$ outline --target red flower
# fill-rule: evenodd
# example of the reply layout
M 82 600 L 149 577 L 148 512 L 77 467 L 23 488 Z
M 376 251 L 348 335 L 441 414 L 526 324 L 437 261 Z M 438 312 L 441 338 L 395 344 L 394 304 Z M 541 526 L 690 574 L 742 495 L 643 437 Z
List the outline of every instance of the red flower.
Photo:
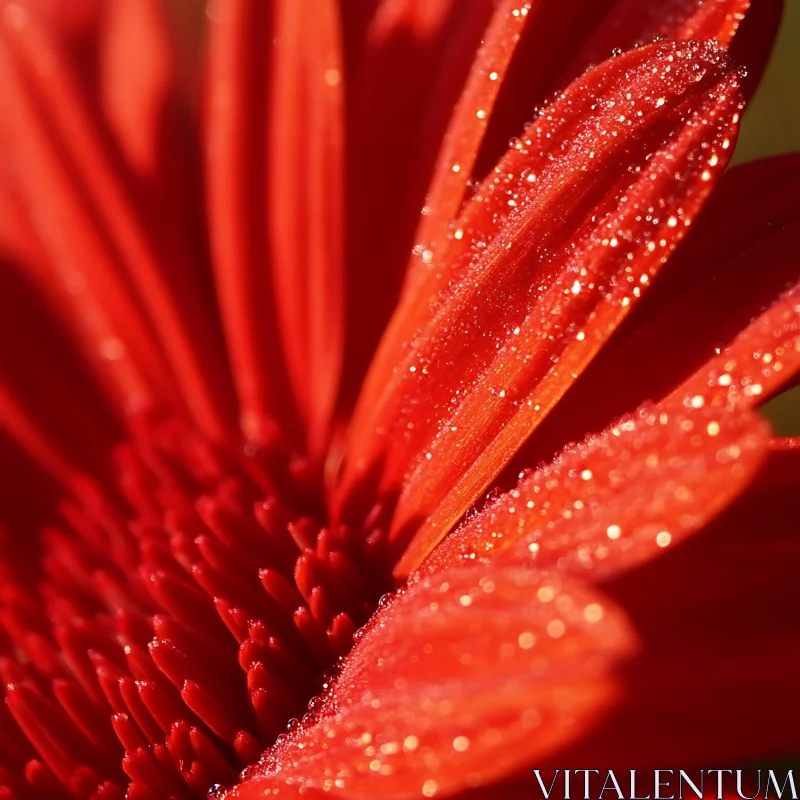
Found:
M 776 440 L 754 408 L 789 384 L 800 367 L 800 159 L 790 155 L 726 171 L 745 97 L 754 90 L 780 16 L 779 2 L 736 0 L 492 0 L 217 1 L 210 4 L 202 127 L 192 126 L 186 75 L 159 0 L 4 0 L 0 47 L 2 167 L 3 344 L 0 378 L 4 521 L 0 566 L 0 799 L 63 798 L 154 800 L 195 797 L 530 797 L 530 767 L 742 763 L 797 751 L 798 628 L 793 595 L 798 549 L 792 506 L 800 479 L 797 442 Z

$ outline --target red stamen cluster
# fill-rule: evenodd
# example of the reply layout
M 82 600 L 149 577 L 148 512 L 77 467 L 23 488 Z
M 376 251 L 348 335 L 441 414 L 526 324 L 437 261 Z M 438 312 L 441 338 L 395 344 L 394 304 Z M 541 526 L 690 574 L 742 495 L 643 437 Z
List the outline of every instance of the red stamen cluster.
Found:
M 175 423 L 167 423 L 118 451 L 116 488 L 105 492 L 87 484 L 80 500 L 63 504 L 64 527 L 44 532 L 39 576 L 16 576 L 9 558 L 0 562 L 0 667 L 7 703 L 0 705 L 1 800 L 76 798 L 98 800 L 206 797 L 210 785 L 234 782 L 241 767 L 252 763 L 321 688 L 322 676 L 350 649 L 356 629 L 367 619 L 381 588 L 382 535 L 352 537 L 347 528 L 331 529 L 322 526 L 320 494 L 307 461 L 290 458 L 276 443 L 241 458 L 231 457 Z

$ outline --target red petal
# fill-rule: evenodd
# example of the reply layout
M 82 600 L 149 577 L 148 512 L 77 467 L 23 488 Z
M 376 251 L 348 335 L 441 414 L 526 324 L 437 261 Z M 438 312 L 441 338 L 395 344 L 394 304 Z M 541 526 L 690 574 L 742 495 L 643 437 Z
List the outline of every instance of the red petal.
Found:
M 682 245 L 665 266 L 642 301 L 507 468 L 505 484 L 509 486 L 521 469 L 549 458 L 568 442 L 604 428 L 611 420 L 651 398 L 663 398 L 708 361 L 800 276 L 800 263 L 795 255 L 800 244 L 800 219 L 794 199 L 800 194 L 800 157 L 793 154 L 744 165 L 727 172 Z
M 121 411 L 137 411 L 152 406 L 156 399 L 171 398 L 174 390 L 152 336 L 112 265 L 108 251 L 99 243 L 87 207 L 75 193 L 64 164 L 60 163 L 42 119 L 24 88 L 21 73 L 16 67 L 4 42 L 0 40 L 0 70 L 7 95 L 6 107 L 14 111 L 3 116 L 3 141 L 14 143 L 13 162 L 21 177 L 21 193 L 29 209 L 40 211 L 45 203 L 51 223 L 42 230 L 42 238 L 49 251 L 46 258 L 29 265 L 39 280 L 58 284 L 71 303 L 66 306 L 84 341 L 91 361 L 103 363 L 115 386 Z
M 265 214 L 264 157 L 266 86 L 269 50 L 262 44 L 271 38 L 267 6 L 239 0 L 216 5 L 209 25 L 207 105 L 204 136 L 209 232 L 217 299 L 240 410 L 240 424 L 247 438 L 262 435 L 268 414 L 276 415 L 284 422 L 287 403 L 277 406 L 275 401 L 290 392 L 274 382 L 279 373 L 273 366 L 277 347 L 268 271 L 267 244 L 263 231 Z
M 382 0 L 369 24 L 361 57 L 354 73 L 348 77 L 348 272 L 348 308 L 355 311 L 347 315 L 347 362 L 343 389 L 348 403 L 352 404 L 377 343 L 397 301 L 412 240 L 442 137 L 495 5 L 492 0 Z
M 495 10 L 459 100 L 453 112 L 439 152 L 436 166 L 415 237 L 415 244 L 406 270 L 404 291 L 400 306 L 395 312 L 382 339 L 375 360 L 391 363 L 401 358 L 407 332 L 407 316 L 425 307 L 429 297 L 428 273 L 434 250 L 439 246 L 446 247 L 451 223 L 459 214 L 472 177 L 473 170 L 492 110 L 527 18 L 530 4 L 514 0 L 504 0 Z M 369 382 L 362 390 L 362 400 L 382 388 L 385 376 L 373 371 L 369 376 Z
M 344 664 L 314 722 L 301 726 L 267 752 L 263 765 L 227 797 L 243 800 L 264 796 L 268 788 L 279 796 L 294 796 L 292 786 L 332 789 L 352 798 L 432 796 L 490 782 L 561 747 L 594 723 L 616 693 L 610 667 L 631 652 L 632 639 L 623 617 L 598 594 L 554 576 L 524 570 L 483 568 L 456 570 L 416 582 L 376 614 Z
M 337 4 L 329 0 L 316 0 L 314 6 L 295 0 L 284 0 L 275 4 L 275 44 L 272 65 L 270 144 L 268 163 L 268 213 L 274 286 L 283 348 L 295 396 L 308 425 L 309 449 L 318 456 L 327 443 L 327 432 L 337 393 L 344 335 L 343 280 L 344 189 L 341 163 L 344 157 L 344 79 Z
M 580 572 L 589 571 L 594 581 L 649 560 L 698 530 L 737 497 L 752 479 L 769 451 L 770 433 L 767 425 L 755 414 L 722 414 L 716 410 L 685 411 L 678 405 L 645 406 L 579 445 L 570 446 L 551 464 L 522 479 L 517 486 L 445 539 L 422 567 L 423 574 L 451 567 L 460 561 L 485 560 L 506 549 L 514 560 L 524 557 L 544 568 L 557 567 Z
M 795 749 L 799 743 L 795 720 L 800 712 L 800 696 L 795 689 L 800 665 L 800 621 L 796 612 L 796 566 L 800 555 L 795 508 L 800 487 L 800 451 L 776 452 L 744 495 L 695 538 L 642 568 L 618 577 L 603 587 L 628 611 L 644 641 L 642 660 L 630 669 L 624 699 L 612 717 L 573 752 L 562 754 L 571 763 L 608 763 L 625 753 L 626 766 L 664 763 L 752 762 Z
M 503 0 L 495 10 L 473 64 L 462 94 L 453 112 L 439 153 L 436 170 L 425 203 L 426 212 L 422 215 L 416 238 L 416 256 L 409 266 L 409 270 L 426 270 L 424 252 L 447 238 L 448 226 L 458 215 L 470 181 L 477 156 L 492 110 L 529 12 L 529 4 L 516 0 Z M 406 281 L 415 282 L 415 274 L 406 274 Z
M 102 18 L 103 30 L 101 37 L 101 65 L 98 70 L 104 112 L 124 154 L 138 172 L 152 178 L 160 166 L 161 127 L 175 82 L 174 57 L 163 6 L 154 0 L 110 0 Z
M 12 152 L 29 162 L 18 178 L 36 215 L 47 219 L 49 223 L 44 233 L 70 280 L 91 280 L 86 273 L 96 272 L 97 283 L 92 288 L 103 297 L 91 313 L 96 317 L 112 308 L 125 310 L 125 324 L 116 345 L 130 346 L 147 366 L 147 380 L 172 382 L 171 375 L 164 375 L 160 349 L 146 339 L 152 325 L 183 396 L 172 403 L 172 408 L 183 400 L 201 428 L 216 437 L 225 429 L 224 393 L 219 392 L 224 368 L 209 340 L 213 329 L 203 317 L 193 281 L 171 280 L 159 262 L 159 251 L 130 197 L 126 180 L 116 171 L 113 153 L 88 102 L 78 73 L 61 43 L 47 29 L 29 8 L 13 24 L 2 27 L 6 82 L 16 84 L 11 115 L 14 135 Z M 145 320 L 139 320 L 138 304 L 146 310 Z M 62 241 L 63 231 L 70 231 L 69 244 Z M 180 276 L 185 277 L 190 264 L 184 262 Z M 82 177 L 79 185 L 72 180 L 76 171 Z M 82 252 L 74 254 L 76 243 Z M 105 324 L 113 328 L 120 321 Z
M 343 157 L 343 77 L 336 6 L 328 1 L 308 18 L 314 21 L 312 30 L 300 25 L 303 4 L 280 2 L 273 7 L 237 1 L 220 6 L 211 18 L 206 157 L 211 240 L 217 293 L 241 411 L 241 424 L 248 438 L 258 438 L 268 433 L 268 416 L 278 417 L 284 430 L 319 454 L 325 440 L 336 395 L 343 344 L 343 191 L 340 164 Z
M 717 408 L 743 409 L 754 406 L 779 389 L 800 370 L 800 283 L 799 281 L 737 336 L 735 340 L 701 370 L 676 389 L 672 397 L 683 401 L 687 406 L 696 407 L 704 405 Z
M 600 24 L 593 29 L 590 37 L 566 73 L 576 74 L 585 69 L 585 65 L 605 59 L 613 48 L 624 48 L 659 37 L 681 40 L 715 39 L 721 47 L 727 47 L 731 42 L 750 5 L 750 0 L 712 0 L 708 3 L 701 0 L 665 0 L 657 4 L 643 0 L 616 0 Z
M 751 3 L 747 0 L 664 0 L 658 3 L 647 0 L 540 0 L 531 8 L 530 18 L 493 116 L 477 174 L 485 174 L 503 150 L 509 137 L 516 133 L 531 111 L 590 65 L 604 60 L 615 50 L 625 50 L 658 37 L 675 40 L 716 39 L 723 46 L 731 45 L 735 61 L 746 66 L 750 75 L 744 83 L 751 95 L 767 61 L 776 32 L 783 0 L 759 0 L 753 4 L 732 43 L 733 34 Z
M 404 485 L 391 535 L 402 543 L 422 518 L 429 518 L 400 568 L 405 571 L 419 563 L 504 464 L 608 338 L 679 239 L 706 196 L 712 176 L 727 156 L 721 142 L 733 133 L 739 102 L 735 78 L 714 48 L 663 43 L 630 52 L 599 67 L 576 83 L 536 121 L 517 148 L 512 148 L 455 225 L 458 234 L 432 270 L 429 285 L 435 308 L 411 316 L 406 322 L 410 345 L 401 364 L 376 363 L 375 374 L 389 376 L 377 402 L 367 394 L 355 422 L 343 492 L 384 459 L 382 490 L 386 493 Z

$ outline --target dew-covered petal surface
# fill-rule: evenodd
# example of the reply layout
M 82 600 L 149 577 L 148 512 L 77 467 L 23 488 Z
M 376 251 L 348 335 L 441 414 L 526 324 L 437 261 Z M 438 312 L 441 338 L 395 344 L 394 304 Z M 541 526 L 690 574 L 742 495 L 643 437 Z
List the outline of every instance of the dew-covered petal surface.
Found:
M 741 410 L 755 406 L 778 390 L 794 377 L 800 369 L 800 281 L 792 286 L 750 324 L 703 369 L 698 371 L 673 392 L 672 397 L 692 407 L 708 406 Z
M 299 727 L 268 752 L 263 762 L 228 798 L 243 800 L 272 796 L 295 796 L 281 787 L 301 785 L 326 789 L 343 796 L 401 798 L 447 796 L 460 789 L 487 783 L 541 758 L 574 739 L 593 724 L 617 694 L 610 667 L 632 653 L 633 641 L 623 616 L 598 593 L 561 577 L 517 568 L 460 568 L 418 581 L 381 609 L 363 633 L 316 713 L 317 721 Z
M 800 196 L 800 157 L 793 153 L 739 166 L 727 172 L 679 249 L 661 271 L 644 298 L 516 456 L 504 473 L 503 484 L 510 487 L 520 470 L 549 458 L 567 442 L 604 428 L 613 419 L 649 399 L 663 398 L 713 358 L 800 277 L 800 262 L 796 255 L 800 242 L 800 210 L 794 198 Z
M 740 104 L 736 74 L 715 46 L 660 43 L 615 58 L 575 82 L 510 150 L 455 223 L 453 237 L 441 261 L 432 265 L 431 305 L 426 318 L 409 319 L 409 346 L 375 402 L 364 404 L 356 418 L 342 494 L 346 497 L 369 472 L 381 474 L 380 491 L 390 493 L 403 486 L 390 536 L 401 546 L 427 518 L 398 569 L 406 571 L 419 563 L 494 476 L 601 347 L 669 255 L 698 210 L 728 154 L 722 143 L 734 135 Z
M 540 102 L 592 64 L 606 59 L 615 49 L 624 50 L 657 37 L 679 40 L 713 39 L 727 48 L 741 24 L 744 30 L 735 39 L 735 61 L 748 67 L 747 84 L 752 84 L 766 61 L 780 18 L 781 0 L 762 2 L 743 19 L 750 0 L 717 0 L 713 2 L 682 0 L 654 5 L 640 0 L 584 3 L 508 0 L 497 5 L 445 135 L 415 236 L 413 254 L 408 266 L 401 305 L 404 310 L 425 302 L 424 277 L 451 220 L 456 217 L 470 181 L 485 174 L 490 165 L 475 167 L 488 126 L 490 133 L 483 149 L 482 162 L 494 154 L 493 162 Z M 378 358 L 400 353 L 404 340 L 403 314 L 395 314 L 382 340 Z M 583 41 L 593 22 L 599 23 L 587 41 Z M 568 35 L 565 43 L 558 40 L 563 28 Z M 373 373 L 373 380 L 380 383 L 381 378 Z
M 425 574 L 446 569 L 460 562 L 485 561 L 504 551 L 513 560 L 523 559 L 542 568 L 556 568 L 589 573 L 596 581 L 650 559 L 697 531 L 744 490 L 769 452 L 770 434 L 767 424 L 754 413 L 734 414 L 706 409 L 684 409 L 680 404 L 647 405 L 615 421 L 609 428 L 579 444 L 571 445 L 550 464 L 522 478 L 516 487 L 470 519 L 438 546 L 420 570 Z
M 772 48 L 784 0 L 759 0 L 753 4 L 745 0 L 666 0 L 656 3 L 645 0 L 541 0 L 532 4 L 524 32 L 494 111 L 476 173 L 481 176 L 489 170 L 505 147 L 507 141 L 529 117 L 530 113 L 587 67 L 608 57 L 615 50 L 625 50 L 658 37 L 675 40 L 712 39 L 729 48 L 735 63 L 744 65 L 749 72 L 744 84 L 748 97 L 755 91 Z
M 619 752 L 631 763 L 656 767 L 664 761 L 732 763 L 774 759 L 776 754 L 795 751 L 800 742 L 794 721 L 800 711 L 796 682 L 800 664 L 800 621 L 797 614 L 797 564 L 800 557 L 799 527 L 795 510 L 800 489 L 800 449 L 773 450 L 755 481 L 737 501 L 688 542 L 643 566 L 602 585 L 630 614 L 643 642 L 640 660 L 630 666 L 625 682 L 625 694 L 612 716 L 597 730 L 561 756 L 573 763 L 619 763 Z

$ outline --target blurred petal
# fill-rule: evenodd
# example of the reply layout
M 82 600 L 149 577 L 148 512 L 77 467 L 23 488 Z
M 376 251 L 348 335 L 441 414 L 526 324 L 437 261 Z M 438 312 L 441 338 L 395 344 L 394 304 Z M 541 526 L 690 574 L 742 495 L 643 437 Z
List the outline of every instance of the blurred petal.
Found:
M 47 221 L 46 238 L 69 281 L 93 280 L 86 275 L 91 271 L 102 299 L 92 311 L 95 317 L 123 308 L 125 322 L 115 343 L 136 350 L 144 381 L 172 383 L 173 377 L 180 388 L 180 397 L 173 399 L 164 391 L 146 399 L 171 410 L 185 403 L 199 427 L 212 436 L 220 436 L 225 427 L 225 392 L 221 391 L 223 366 L 209 340 L 212 329 L 203 318 L 194 281 L 171 282 L 158 259 L 159 249 L 132 199 L 125 176 L 117 170 L 113 151 L 96 117 L 79 71 L 61 42 L 31 9 L 17 9 L 20 13 L 1 29 L 5 83 L 13 86 L 11 113 L 7 113 L 11 156 L 24 161 L 26 168 L 18 171 L 19 184 L 36 216 Z M 68 244 L 63 241 L 64 231 L 75 231 Z M 80 255 L 69 252 L 76 243 L 82 247 Z M 107 327 L 119 326 L 119 318 L 106 322 Z M 79 183 L 73 179 L 76 172 L 82 177 Z
M 273 279 L 282 345 L 295 397 L 308 426 L 308 448 L 319 458 L 325 446 L 339 384 L 344 332 L 344 191 L 342 162 L 344 157 L 344 79 L 338 3 L 316 0 L 313 6 L 300 0 L 283 0 L 274 4 L 274 48 L 272 56 L 271 119 L 269 130 L 267 225 L 270 233 Z
M 159 151 L 165 110 L 174 89 L 176 74 L 174 53 L 168 30 L 164 7 L 158 0 L 109 0 L 102 22 L 100 79 L 102 102 L 106 117 L 124 154 L 138 172 L 153 180 L 160 165 Z
M 702 203 L 727 154 L 721 143 L 734 133 L 739 103 L 735 77 L 715 47 L 661 44 L 638 49 L 610 61 L 580 79 L 536 121 L 516 148 L 512 148 L 457 221 L 453 241 L 433 266 L 429 282 L 433 308 L 406 319 L 408 347 L 401 364 L 376 363 L 372 369 L 390 377 L 376 402 L 362 401 L 354 426 L 343 492 L 383 462 L 382 493 L 404 486 L 392 527 L 392 537 L 404 544 L 423 518 L 428 518 L 399 569 L 407 570 L 418 564 L 502 467 L 605 342 L 661 266 Z
M 363 632 L 311 722 L 286 735 L 239 787 L 225 797 L 247 800 L 267 796 L 292 797 L 297 785 L 330 790 L 334 796 L 403 798 L 437 794 L 448 795 L 460 789 L 485 784 L 549 754 L 590 727 L 616 694 L 610 667 L 631 653 L 633 640 L 623 618 L 601 595 L 559 577 L 518 569 L 490 568 L 458 569 L 416 582 L 381 609 Z

